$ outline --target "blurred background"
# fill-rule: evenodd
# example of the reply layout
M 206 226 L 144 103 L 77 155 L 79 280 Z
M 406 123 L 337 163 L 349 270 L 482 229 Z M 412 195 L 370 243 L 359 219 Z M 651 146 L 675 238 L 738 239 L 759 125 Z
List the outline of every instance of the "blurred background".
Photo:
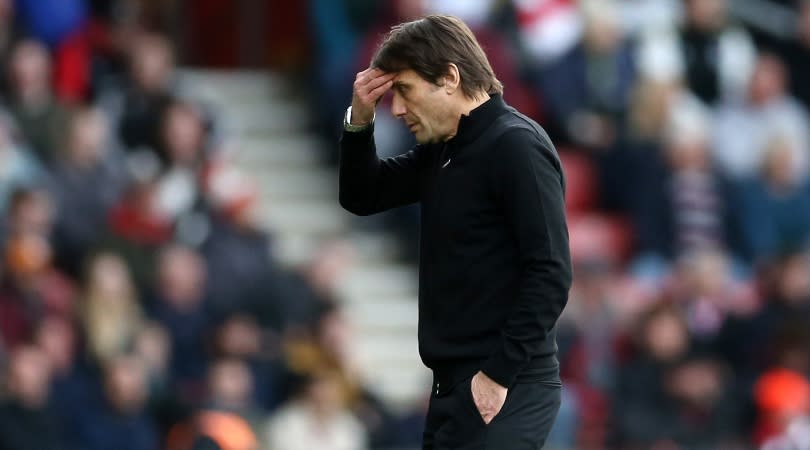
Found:
M 416 353 L 417 206 L 362 219 L 344 213 L 337 204 L 337 141 L 355 73 L 365 68 L 381 37 L 393 24 L 435 11 L 459 16 L 473 28 L 505 87 L 505 100 L 546 127 L 558 147 L 568 179 L 567 206 L 575 275 L 569 303 L 558 325 L 564 387 L 562 408 L 547 447 L 555 449 L 810 449 L 810 134 L 810 1 L 794 0 L 263 0 L 0 0 L 0 450 L 386 450 L 419 448 L 430 380 Z M 381 155 L 401 154 L 413 143 L 409 133 L 389 115 L 387 98 L 377 115 L 376 138 Z

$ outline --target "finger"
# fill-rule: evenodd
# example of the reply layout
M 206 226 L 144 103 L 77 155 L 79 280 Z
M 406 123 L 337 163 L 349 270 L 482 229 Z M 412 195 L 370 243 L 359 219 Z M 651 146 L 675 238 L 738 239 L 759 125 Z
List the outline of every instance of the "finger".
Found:
M 361 87 L 369 82 L 369 81 L 374 78 L 370 76 L 371 68 L 369 68 L 357 74 L 355 80 L 355 87 Z
M 364 87 L 370 91 L 388 82 L 393 80 L 393 74 L 388 74 L 371 79 Z
M 379 68 L 375 67 L 371 67 L 369 70 L 368 75 L 374 77 L 375 77 L 381 76 L 386 74 L 388 73 Z
M 377 101 L 390 89 L 394 82 L 390 80 L 370 91 L 368 96 L 369 100 L 373 101 Z
M 395 77 L 395 74 L 391 73 L 381 73 L 377 75 L 372 73 L 368 73 L 363 76 L 357 80 L 359 87 L 364 88 L 372 89 L 385 82 L 386 81 Z
M 368 73 L 372 71 L 373 68 L 371 67 L 368 68 L 362 71 L 357 74 L 357 78 L 367 75 Z

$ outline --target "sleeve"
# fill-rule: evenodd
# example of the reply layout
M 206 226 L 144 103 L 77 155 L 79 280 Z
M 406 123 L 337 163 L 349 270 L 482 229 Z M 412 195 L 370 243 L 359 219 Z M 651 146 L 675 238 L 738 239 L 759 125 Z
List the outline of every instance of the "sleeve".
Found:
M 359 132 L 350 132 L 344 131 L 340 142 L 339 199 L 341 206 L 349 212 L 359 215 L 369 215 L 418 201 L 421 197 L 420 182 L 424 162 L 422 147 L 418 146 L 403 155 L 381 160 L 377 156 L 373 136 L 373 125 L 367 129 Z
M 572 278 L 568 236 L 564 206 L 564 180 L 559 163 L 550 146 L 528 131 L 506 133 L 501 139 L 494 165 L 497 196 L 517 243 L 522 271 L 518 297 L 501 330 L 501 343 L 483 365 L 482 372 L 503 386 L 511 386 L 517 375 L 535 356 L 544 350 L 544 344 L 555 325 L 566 303 Z

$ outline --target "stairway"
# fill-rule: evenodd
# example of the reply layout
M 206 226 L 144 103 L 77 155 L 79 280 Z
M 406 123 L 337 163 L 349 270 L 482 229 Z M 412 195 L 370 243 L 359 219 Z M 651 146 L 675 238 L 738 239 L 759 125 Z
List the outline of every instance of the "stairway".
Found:
M 319 148 L 326 144 L 307 130 L 308 112 L 301 98 L 296 96 L 292 84 L 277 74 L 255 71 L 216 71 L 195 69 L 180 71 L 180 84 L 185 92 L 213 107 L 224 134 L 232 143 L 233 161 L 259 186 L 261 224 L 276 237 L 276 253 L 282 264 L 293 267 L 306 263 L 324 241 L 338 236 L 348 241 L 355 250 L 354 262 L 339 286 L 339 295 L 344 304 L 346 315 L 353 327 L 359 370 L 367 386 L 383 398 L 391 407 L 399 409 L 409 408 L 418 403 L 429 390 L 429 373 L 419 359 L 417 349 L 417 296 L 416 267 L 398 263 L 396 242 L 393 236 L 383 232 L 358 231 L 356 219 L 340 208 L 337 197 L 337 172 L 322 166 L 318 157 Z

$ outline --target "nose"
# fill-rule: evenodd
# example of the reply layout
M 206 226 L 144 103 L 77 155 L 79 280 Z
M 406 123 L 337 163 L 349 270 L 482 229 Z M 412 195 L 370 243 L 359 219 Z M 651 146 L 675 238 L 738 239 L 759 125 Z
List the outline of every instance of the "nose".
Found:
M 400 118 L 406 114 L 407 110 L 401 97 L 398 93 L 394 92 L 392 102 L 391 111 L 393 116 Z

